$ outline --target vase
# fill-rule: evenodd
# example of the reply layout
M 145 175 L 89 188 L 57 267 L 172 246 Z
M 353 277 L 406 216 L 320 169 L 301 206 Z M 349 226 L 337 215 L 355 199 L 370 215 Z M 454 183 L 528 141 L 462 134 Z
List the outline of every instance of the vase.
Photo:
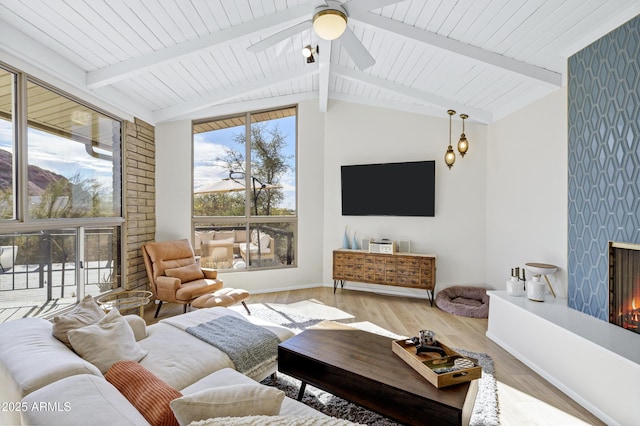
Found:
M 358 250 L 360 248 L 357 241 L 356 235 L 355 231 L 353 237 L 352 241 L 352 245 L 351 248 L 355 250 Z
M 345 226 L 345 230 L 343 238 L 343 243 L 342 248 L 346 249 L 350 249 L 349 243 L 348 232 L 347 234 L 347 229 Z

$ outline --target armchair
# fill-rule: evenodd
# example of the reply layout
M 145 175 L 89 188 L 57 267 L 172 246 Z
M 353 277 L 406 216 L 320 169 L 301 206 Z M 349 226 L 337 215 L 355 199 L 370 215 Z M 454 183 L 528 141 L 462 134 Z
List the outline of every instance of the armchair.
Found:
M 157 317 L 163 302 L 179 303 L 184 305 L 184 313 L 193 301 L 213 299 L 217 301 L 216 306 L 227 306 L 241 301 L 246 308 L 244 301 L 249 295 L 245 290 L 223 289 L 223 282 L 217 278 L 217 273 L 216 269 L 203 268 L 196 262 L 194 252 L 188 239 L 171 241 L 155 242 L 142 245 L 142 251 L 143 257 L 152 292 L 159 302 L 154 318 Z

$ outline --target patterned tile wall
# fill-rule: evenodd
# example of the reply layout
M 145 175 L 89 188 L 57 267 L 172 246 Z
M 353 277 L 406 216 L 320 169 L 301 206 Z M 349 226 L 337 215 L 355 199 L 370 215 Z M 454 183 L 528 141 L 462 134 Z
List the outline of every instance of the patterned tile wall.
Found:
M 569 119 L 568 240 L 568 303 L 570 307 L 608 322 L 608 241 L 640 242 L 640 17 L 636 17 L 573 56 L 569 60 L 568 97 Z

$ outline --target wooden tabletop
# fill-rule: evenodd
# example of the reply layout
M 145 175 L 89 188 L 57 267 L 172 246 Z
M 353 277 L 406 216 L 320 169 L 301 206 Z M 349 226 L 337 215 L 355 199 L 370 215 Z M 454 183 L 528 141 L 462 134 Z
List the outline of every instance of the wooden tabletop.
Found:
M 304 377 L 296 377 L 328 391 L 342 388 L 326 382 L 343 380 L 344 376 L 349 379 L 340 385 L 347 388 L 353 383 L 361 380 L 362 385 L 374 383 L 382 397 L 393 394 L 410 396 L 417 401 L 428 401 L 431 409 L 439 407 L 446 412 L 457 413 L 461 419 L 463 410 L 471 384 L 465 383 L 439 389 L 435 387 L 400 358 L 392 352 L 391 338 L 331 322 L 324 322 L 315 327 L 310 328 L 280 344 L 281 350 L 287 353 L 283 365 L 279 362 L 279 368 L 287 375 L 289 370 Z M 359 394 L 368 391 L 364 389 L 350 389 L 348 397 L 331 392 L 346 399 L 366 406 L 367 401 L 359 401 Z M 306 362 L 306 370 L 295 371 L 297 366 L 285 364 L 292 363 L 302 364 Z M 475 397 L 475 386 L 472 395 L 471 408 Z M 318 373 L 308 371 L 310 367 Z M 458 420 L 455 424 L 460 424 L 462 420 Z M 374 411 L 382 412 L 374 407 Z M 309 365 L 310 360 L 315 364 Z

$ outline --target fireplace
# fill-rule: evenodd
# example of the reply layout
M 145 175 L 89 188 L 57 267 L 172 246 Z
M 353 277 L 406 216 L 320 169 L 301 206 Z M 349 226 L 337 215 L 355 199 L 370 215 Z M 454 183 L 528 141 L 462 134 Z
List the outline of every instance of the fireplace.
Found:
M 640 244 L 609 242 L 609 322 L 624 328 L 640 334 Z

